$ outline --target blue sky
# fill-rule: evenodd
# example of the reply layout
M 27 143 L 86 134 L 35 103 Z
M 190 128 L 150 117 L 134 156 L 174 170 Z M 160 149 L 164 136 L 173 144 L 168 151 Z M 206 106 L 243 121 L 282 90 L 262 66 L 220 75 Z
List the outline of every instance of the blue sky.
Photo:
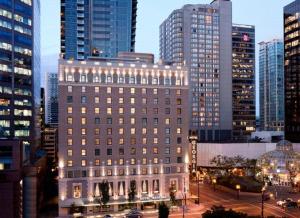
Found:
M 283 38 L 283 7 L 294 0 L 232 0 L 233 6 L 233 23 L 255 25 L 256 29 L 256 43 L 273 39 L 274 38 Z M 157 59 L 158 58 L 159 46 L 159 26 L 164 19 L 175 9 L 180 8 L 185 4 L 210 3 L 212 0 L 138 0 L 137 36 L 136 41 L 136 51 L 141 52 L 147 52 L 154 53 Z M 47 71 L 57 71 L 57 61 L 59 52 L 60 40 L 60 0 L 41 0 L 41 4 L 42 8 L 41 12 L 42 16 L 41 35 L 42 51 L 42 71 L 43 75 Z M 256 53 L 258 54 L 258 47 L 257 45 Z M 258 55 L 256 55 L 256 58 L 258 61 Z M 42 78 L 42 85 L 44 80 Z

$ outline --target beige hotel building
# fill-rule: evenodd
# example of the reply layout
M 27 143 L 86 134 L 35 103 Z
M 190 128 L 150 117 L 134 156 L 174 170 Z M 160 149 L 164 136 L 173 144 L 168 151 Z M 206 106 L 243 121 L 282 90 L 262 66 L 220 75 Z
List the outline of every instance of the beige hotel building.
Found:
M 96 200 L 101 194 L 98 184 L 106 180 L 109 184 L 109 192 L 110 198 L 107 211 L 122 211 L 128 202 L 128 192 L 131 180 L 136 182 L 136 197 L 134 203 L 138 207 L 146 203 L 150 205 L 160 201 L 169 201 L 169 189 L 172 185 L 177 191 L 177 198 L 181 199 L 188 190 L 188 130 L 189 126 L 188 87 L 187 71 L 185 67 L 158 64 L 154 64 L 153 55 L 133 53 L 128 53 L 113 59 L 92 59 L 85 61 L 75 61 L 59 60 L 59 216 L 66 216 L 69 212 L 70 205 L 83 206 L 85 214 L 99 214 L 99 204 Z

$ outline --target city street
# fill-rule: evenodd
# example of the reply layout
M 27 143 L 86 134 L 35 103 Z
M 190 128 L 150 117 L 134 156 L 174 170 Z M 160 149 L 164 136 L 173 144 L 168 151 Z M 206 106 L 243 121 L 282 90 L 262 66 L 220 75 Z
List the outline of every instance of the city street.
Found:
M 246 213 L 249 215 L 254 215 L 258 216 L 261 215 L 261 195 L 241 194 L 238 201 L 236 194 L 222 191 L 217 188 L 215 192 L 214 192 L 213 188 L 205 184 L 200 184 L 200 206 L 197 205 L 191 200 L 188 201 L 188 208 L 185 214 L 184 218 L 200 218 L 202 213 L 209 209 L 214 205 L 222 205 L 227 209 L 231 209 L 242 212 Z M 300 218 L 300 209 L 293 209 L 285 210 L 276 205 L 276 200 L 270 200 L 265 202 L 264 207 L 264 216 L 270 216 L 290 218 Z M 182 210 L 181 208 L 170 213 L 170 217 L 174 217 L 178 218 L 183 217 Z M 191 184 L 190 189 L 194 196 L 198 195 L 197 194 L 197 184 Z M 146 218 L 156 218 L 158 214 L 144 214 Z M 292 196 L 296 201 L 295 195 L 292 195 Z

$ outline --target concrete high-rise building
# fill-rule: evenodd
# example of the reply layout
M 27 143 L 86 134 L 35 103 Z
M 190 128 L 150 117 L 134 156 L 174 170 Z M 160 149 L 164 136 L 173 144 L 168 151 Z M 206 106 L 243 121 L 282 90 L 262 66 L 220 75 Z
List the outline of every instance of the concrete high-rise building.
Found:
M 83 60 L 90 56 L 112 57 L 116 57 L 119 52 L 127 52 L 134 51 L 135 43 L 136 24 L 137 0 L 75 0 L 61 0 L 61 50 L 62 56 L 66 59 L 74 59 Z
M 295 0 L 295 1 L 284 7 L 284 53 L 285 87 L 285 138 L 293 142 L 300 142 L 300 82 L 300 55 L 299 32 L 300 28 L 299 24 L 300 12 L 300 0 Z
M 50 125 L 57 125 L 58 123 L 58 80 L 57 73 L 52 72 L 46 74 L 46 91 L 45 95 L 46 101 L 46 123 Z
M 190 113 L 190 129 L 198 132 L 198 139 L 201 141 L 226 141 L 232 139 L 232 35 L 232 5 L 231 1 L 225 0 L 215 0 L 210 4 L 185 5 L 181 9 L 175 10 L 170 15 L 160 26 L 160 58 L 167 62 L 171 62 L 181 66 L 187 65 L 189 71 L 190 93 L 189 97 Z
M 284 61 L 284 46 L 282 40 L 275 39 L 271 41 L 259 43 L 260 47 L 259 54 L 259 88 L 260 94 L 259 98 L 260 104 L 260 129 L 268 131 L 283 131 L 284 127 Z
M 186 67 L 155 64 L 151 63 L 152 55 L 148 57 L 142 54 L 122 54 L 122 58 L 112 59 L 94 59 L 83 62 L 75 61 L 60 60 L 59 69 L 59 215 L 66 215 L 74 202 L 82 202 L 87 210 L 83 213 L 99 213 L 99 208 L 94 206 L 100 195 L 100 182 L 108 181 L 110 199 L 107 210 L 121 211 L 128 202 L 129 189 L 132 183 L 136 185 L 136 196 L 133 203 L 140 207 L 143 202 L 153 203 L 153 207 L 156 201 L 169 201 L 169 190 L 172 186 L 176 191 L 176 198 L 181 199 L 188 186 L 188 164 L 189 160 L 188 149 L 188 77 Z M 140 61 L 145 58 L 145 62 Z
M 256 127 L 255 84 L 255 27 L 250 25 L 244 25 L 234 24 L 232 28 L 232 78 L 233 104 L 233 141 L 247 141 L 251 136 L 251 132 L 255 131 Z
M 39 110 L 40 98 L 40 32 L 40 4 L 39 0 L 27 1 L 12 0 L 8 1 L 1 1 L 0 10 L 0 76 L 0 139 L 14 140 L 18 139 L 22 141 L 23 148 L 27 152 L 22 156 L 28 159 L 30 147 L 32 148 L 39 131 L 36 131 L 37 123 L 37 115 Z

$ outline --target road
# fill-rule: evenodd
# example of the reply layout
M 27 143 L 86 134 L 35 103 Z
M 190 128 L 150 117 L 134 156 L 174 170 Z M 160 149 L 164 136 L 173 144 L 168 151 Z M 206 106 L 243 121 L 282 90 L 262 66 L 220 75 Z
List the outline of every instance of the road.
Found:
M 188 209 L 185 213 L 185 218 L 201 218 L 201 214 L 212 207 L 214 205 L 222 205 L 227 209 L 231 209 L 245 213 L 249 215 L 257 216 L 261 215 L 261 195 L 253 195 L 241 194 L 238 200 L 236 193 L 232 193 L 219 190 L 214 191 L 209 185 L 201 184 L 200 187 L 200 206 L 196 205 L 193 201 L 188 201 Z M 300 218 L 300 209 L 290 209 L 286 211 L 276 205 L 276 200 L 270 200 L 265 202 L 264 207 L 264 216 L 274 216 L 277 218 Z M 183 217 L 182 213 L 182 209 L 177 209 L 174 211 L 172 211 L 169 217 L 175 218 L 179 218 Z M 197 195 L 197 185 L 191 183 L 190 190 L 193 195 Z M 158 218 L 157 214 L 145 214 L 144 218 Z

